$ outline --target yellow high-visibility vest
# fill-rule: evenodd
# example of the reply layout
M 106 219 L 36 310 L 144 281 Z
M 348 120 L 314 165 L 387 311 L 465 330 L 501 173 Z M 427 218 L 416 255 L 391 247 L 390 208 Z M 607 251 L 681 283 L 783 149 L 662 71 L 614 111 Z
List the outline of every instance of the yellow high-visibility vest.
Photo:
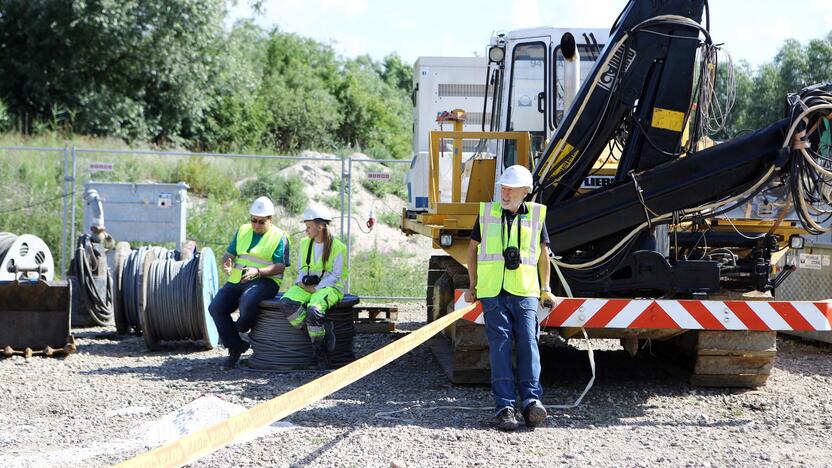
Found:
M 244 267 L 250 267 L 265 268 L 273 265 L 273 256 L 284 236 L 284 232 L 279 228 L 273 225 L 270 230 L 266 232 L 257 244 L 250 250 L 248 250 L 253 237 L 254 231 L 250 224 L 246 223 L 238 229 L 236 236 L 236 257 L 234 266 L 228 281 L 232 283 L 240 283 Z M 283 273 L 267 277 L 273 280 L 280 286 L 283 279 Z
M 343 255 L 342 261 L 346 261 L 346 246 L 338 238 L 333 238 L 330 254 L 325 265 L 322 264 L 322 258 L 315 259 L 313 251 L 312 238 L 307 236 L 301 240 L 300 247 L 298 254 L 298 262 L 301 266 L 301 275 L 309 274 L 323 277 L 324 272 L 333 272 L 334 261 L 339 255 Z M 336 283 L 332 286 L 343 293 L 345 290 L 343 279 L 347 274 L 346 268 L 342 268 L 342 276 L 338 278 Z
M 540 238 L 546 215 L 546 206 L 526 201 L 526 213 L 517 215 L 510 229 L 502 224 L 502 208 L 499 202 L 480 203 L 479 219 L 482 241 L 477 247 L 477 277 L 476 294 L 478 298 L 496 297 L 503 290 L 514 295 L 524 297 L 539 297 L 540 293 L 538 269 L 537 265 L 541 250 Z M 514 270 L 505 269 L 503 251 L 510 246 L 518 247 L 520 251 L 520 266 Z M 514 223 L 520 223 L 520 240 L 517 239 L 518 229 Z

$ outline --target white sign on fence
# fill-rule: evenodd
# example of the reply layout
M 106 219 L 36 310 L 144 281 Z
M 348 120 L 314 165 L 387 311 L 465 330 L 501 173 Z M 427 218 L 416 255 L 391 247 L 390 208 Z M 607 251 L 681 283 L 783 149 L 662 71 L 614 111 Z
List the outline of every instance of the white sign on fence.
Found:
M 390 180 L 391 176 L 390 173 L 386 172 L 368 172 L 366 177 L 370 180 Z
M 114 163 L 96 162 L 91 162 L 89 165 L 89 173 L 100 172 L 112 172 L 114 169 Z
M 799 256 L 799 268 L 802 268 L 816 270 L 822 270 L 822 255 L 816 254 L 805 254 L 801 253 Z

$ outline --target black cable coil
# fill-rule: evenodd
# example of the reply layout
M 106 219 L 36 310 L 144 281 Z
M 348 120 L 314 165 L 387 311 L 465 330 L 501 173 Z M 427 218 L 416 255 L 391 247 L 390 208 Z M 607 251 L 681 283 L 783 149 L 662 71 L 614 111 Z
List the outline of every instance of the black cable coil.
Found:
M 77 239 L 75 254 L 70 265 L 69 276 L 78 282 L 72 285 L 78 289 L 72 293 L 78 297 L 77 306 L 73 307 L 72 326 L 85 326 L 89 325 L 108 326 L 112 324 L 113 318 L 113 286 L 112 277 L 108 268 L 104 252 L 99 243 L 93 243 L 89 235 L 84 234 Z
M 146 257 L 150 251 L 156 259 L 168 259 L 175 258 L 175 252 L 161 247 L 149 247 L 145 246 L 132 250 L 124 261 L 120 275 L 120 293 L 116 295 L 121 301 L 116 308 L 117 313 L 115 317 L 117 332 L 123 334 L 134 332 L 141 333 L 141 326 L 139 312 L 143 306 L 143 270 Z
M 260 312 L 256 321 L 250 332 L 249 337 L 253 352 L 252 356 L 244 362 L 244 366 L 256 370 L 286 371 L 316 369 L 317 364 L 307 330 L 305 325 L 298 329 L 290 325 L 286 317 L 295 311 L 287 310 L 279 298 L 260 302 Z M 327 353 L 327 361 L 330 368 L 338 368 L 355 360 L 353 349 L 353 340 L 356 333 L 353 318 L 353 310 L 349 307 L 341 308 L 336 307 L 326 312 L 326 320 L 333 323 L 333 329 L 336 339 L 334 350 Z
M 180 341 L 184 340 L 199 341 L 208 349 L 214 349 L 218 340 L 218 335 L 215 325 L 208 312 L 208 306 L 217 292 L 218 278 L 215 258 L 210 248 L 204 248 L 189 259 L 180 261 L 174 258 L 146 258 L 144 285 L 146 297 L 144 307 L 139 309 L 139 319 L 144 340 L 150 349 L 156 350 L 160 341 Z

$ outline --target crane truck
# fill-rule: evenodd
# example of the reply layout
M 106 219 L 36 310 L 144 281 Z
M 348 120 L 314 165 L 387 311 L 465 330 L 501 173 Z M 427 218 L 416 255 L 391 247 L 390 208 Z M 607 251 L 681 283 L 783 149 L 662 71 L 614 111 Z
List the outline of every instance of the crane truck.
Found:
M 784 118 L 758 131 L 715 144 L 708 137 L 720 123 L 719 78 L 718 67 L 721 48 L 710 38 L 707 0 L 629 0 L 610 30 L 534 28 L 493 35 L 488 48 L 481 109 L 449 109 L 438 116 L 443 128 L 429 132 L 427 152 L 415 154 L 408 181 L 412 198 L 424 191 L 426 200 L 412 200 L 400 221 L 403 232 L 428 236 L 446 254 L 430 257 L 427 285 L 428 322 L 464 304 L 463 292 L 468 286 L 465 253 L 480 202 L 492 201 L 499 191 L 495 184 L 504 169 L 516 163 L 528 166 L 536 182 L 529 199 L 547 205 L 546 227 L 550 240 L 550 259 L 554 269 L 551 286 L 558 298 L 553 307 L 537 312 L 542 329 L 569 339 L 584 331 L 592 338 L 616 338 L 633 354 L 647 341 L 690 361 L 694 385 L 752 387 L 765 384 L 775 356 L 777 330 L 832 330 L 832 306 L 825 302 L 777 301 L 776 291 L 794 267 L 774 267 L 787 251 L 802 248 L 805 236 L 829 232 L 832 162 L 816 151 L 825 119 L 832 117 L 832 83 L 820 83 L 783 97 Z M 453 383 L 488 383 L 488 355 L 480 307 L 446 330 L 447 341 L 437 349 Z M 751 209 L 761 195 L 780 201 L 777 209 Z M 465 129 L 466 112 L 480 111 L 480 129 Z

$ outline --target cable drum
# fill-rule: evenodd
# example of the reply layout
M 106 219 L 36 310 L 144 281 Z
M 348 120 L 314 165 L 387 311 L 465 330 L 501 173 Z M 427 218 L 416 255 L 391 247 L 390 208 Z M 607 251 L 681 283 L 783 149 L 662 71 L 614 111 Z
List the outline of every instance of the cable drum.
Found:
M 260 370 L 283 371 L 317 369 L 317 364 L 306 326 L 296 329 L 288 323 L 287 316 L 295 311 L 285 310 L 282 302 L 276 297 L 275 299 L 261 301 L 259 315 L 249 334 L 253 355 L 244 363 L 248 368 Z M 336 339 L 335 350 L 326 354 L 330 368 L 338 368 L 355 360 L 353 349 L 353 339 L 356 333 L 353 320 L 352 305 L 357 302 L 357 298 L 343 301 L 326 313 L 326 320 L 333 323 L 333 329 Z
M 247 366 L 254 369 L 282 371 L 315 369 L 317 364 L 313 355 L 312 346 L 305 325 L 299 329 L 291 326 L 287 319 L 287 315 L 294 311 L 285 311 L 279 299 L 261 301 L 258 317 L 249 334 L 253 354 L 246 362 Z
M 151 247 L 143 246 L 131 251 L 129 255 L 125 258 L 119 274 L 118 291 L 115 296 L 119 303 L 115 308 L 115 320 L 117 332 L 123 334 L 134 332 L 140 334 L 142 329 L 138 312 L 144 307 L 143 283 L 144 277 L 144 266 L 147 255 L 152 255 L 154 259 L 170 259 L 175 258 L 175 252 L 161 247 Z
M 218 343 L 218 332 L 208 310 L 208 306 L 218 291 L 218 276 L 215 256 L 211 248 L 204 248 L 191 259 L 180 261 L 169 258 L 158 258 L 152 253 L 145 254 L 143 267 L 144 277 L 144 307 L 138 310 L 143 337 L 150 350 L 158 349 L 159 341 L 179 341 L 186 340 L 201 341 L 207 349 L 213 349 Z
M 37 236 L 26 234 L 18 235 L 7 232 L 0 232 L 0 281 L 35 281 L 42 280 L 51 282 L 54 278 L 54 262 L 51 252 L 45 242 Z

